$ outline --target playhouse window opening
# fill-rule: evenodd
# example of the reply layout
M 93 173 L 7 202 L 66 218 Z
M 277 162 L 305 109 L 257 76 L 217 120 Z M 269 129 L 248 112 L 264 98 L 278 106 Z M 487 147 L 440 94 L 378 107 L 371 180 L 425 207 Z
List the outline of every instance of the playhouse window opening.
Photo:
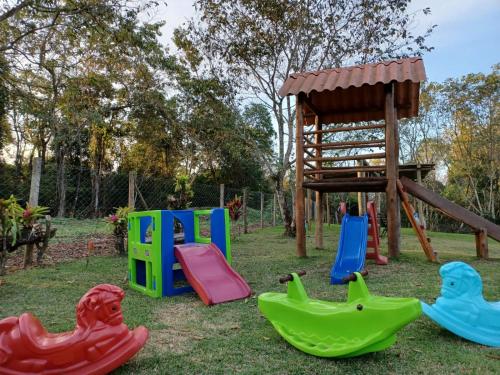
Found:
M 199 233 L 200 237 L 210 238 L 211 234 L 211 228 L 210 215 L 200 215 L 199 218 Z
M 177 244 L 181 244 L 185 243 L 185 237 L 184 228 L 181 221 L 176 218 L 174 218 L 174 243 Z

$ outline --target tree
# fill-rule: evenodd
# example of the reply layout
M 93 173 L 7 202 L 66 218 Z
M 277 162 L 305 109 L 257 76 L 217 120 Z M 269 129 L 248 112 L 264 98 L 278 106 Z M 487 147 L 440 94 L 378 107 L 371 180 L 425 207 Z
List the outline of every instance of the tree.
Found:
M 441 136 L 446 126 L 446 120 L 447 114 L 440 92 L 442 88 L 440 84 L 432 82 L 428 83 L 424 82 L 421 87 L 419 99 L 419 111 L 418 116 L 410 119 L 405 119 L 399 122 L 400 136 L 400 158 L 402 163 L 444 163 L 447 146 Z
M 447 130 L 444 134 L 450 146 L 448 178 L 448 183 L 463 187 L 459 189 L 449 189 L 457 194 L 454 198 L 482 216 L 486 216 L 495 221 L 500 214 L 500 149 L 500 65 L 496 64 L 490 74 L 469 74 L 458 79 L 447 79 L 442 88 L 443 99 L 449 114 Z
M 425 39 L 432 30 L 432 26 L 424 35 L 414 36 L 411 30 L 412 17 L 408 12 L 409 0 L 390 1 L 360 0 L 341 0 L 333 2 L 324 0 L 303 1 L 299 0 L 282 1 L 278 0 L 198 0 L 196 4 L 197 15 L 187 26 L 176 31 L 175 42 L 183 52 L 186 63 L 195 66 L 203 64 L 216 76 L 226 76 L 243 94 L 257 96 L 270 110 L 278 130 L 277 156 L 267 169 L 272 170 L 281 213 L 284 220 L 286 234 L 294 235 L 293 219 L 289 210 L 284 189 L 285 178 L 292 164 L 294 115 L 293 101 L 288 97 L 283 98 L 278 95 L 279 88 L 291 73 L 345 65 L 351 63 L 364 63 L 382 59 L 418 54 L 431 49 L 425 45 Z M 430 9 L 423 9 L 423 13 L 428 14 Z
M 97 206 L 100 177 L 103 169 L 103 158 L 111 146 L 107 143 L 111 134 L 108 128 L 122 119 L 117 115 L 133 105 L 131 97 L 140 98 L 138 91 L 143 92 L 149 88 L 142 85 L 144 76 L 154 76 L 153 70 L 164 65 L 165 51 L 158 41 L 160 24 L 141 23 L 139 13 L 156 5 L 156 1 L 148 1 L 137 4 L 114 0 L 97 1 L 79 0 L 70 2 L 55 0 L 38 0 L 34 1 L 10 1 L 4 6 L 0 15 L 0 51 L 4 51 L 11 73 L 7 81 L 9 92 L 16 92 L 18 97 L 33 98 L 40 104 L 43 111 L 35 111 L 34 107 L 26 107 L 25 118 L 36 119 L 28 123 L 41 142 L 32 142 L 44 159 L 49 141 L 57 166 L 56 194 L 59 202 L 58 215 L 63 216 L 66 210 L 66 166 L 75 142 L 82 148 L 82 134 L 88 131 L 90 144 L 89 160 L 93 173 L 93 199 Z M 87 89 L 86 96 L 75 96 L 75 83 Z

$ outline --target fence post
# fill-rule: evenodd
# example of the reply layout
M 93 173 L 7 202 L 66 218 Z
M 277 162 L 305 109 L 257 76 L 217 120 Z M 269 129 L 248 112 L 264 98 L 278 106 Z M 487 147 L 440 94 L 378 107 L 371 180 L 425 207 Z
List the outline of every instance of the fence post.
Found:
M 262 230 L 264 227 L 264 194 L 262 191 L 260 194 L 260 224 Z
M 220 184 L 220 200 L 219 207 L 222 208 L 224 207 L 224 184 Z
M 137 172 L 135 171 L 129 171 L 129 176 L 128 197 L 128 207 L 133 208 L 135 208 L 135 191 Z
M 32 171 L 30 191 L 29 199 L 29 203 L 32 207 L 38 205 L 40 185 L 42 160 L 40 157 L 35 157 L 33 160 Z
M 274 192 L 273 197 L 273 206 L 272 211 L 273 209 L 272 218 L 272 225 L 273 227 L 276 226 L 276 195 Z
M 35 157 L 33 160 L 30 190 L 29 199 L 29 206 L 36 206 L 38 205 L 40 185 L 42 160 L 40 157 Z M 27 267 L 32 265 L 33 258 L 34 244 L 27 244 L 25 250 L 23 266 Z
M 246 234 L 248 233 L 248 229 L 247 210 L 247 204 L 248 194 L 248 190 L 247 188 L 243 188 L 243 215 L 244 233 Z
M 330 227 L 331 221 L 330 204 L 329 197 L 329 193 L 326 193 L 326 207 L 327 223 Z

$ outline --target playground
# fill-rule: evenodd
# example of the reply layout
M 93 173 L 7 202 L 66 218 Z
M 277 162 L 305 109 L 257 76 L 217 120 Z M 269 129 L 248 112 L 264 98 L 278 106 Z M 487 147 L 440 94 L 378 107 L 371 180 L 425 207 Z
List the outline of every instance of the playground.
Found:
M 500 64 L 490 52 L 500 7 L 492 2 L 482 14 L 471 0 L 462 0 L 456 15 L 445 1 L 436 3 L 437 16 L 420 0 L 341 1 L 203 0 L 176 2 L 103 0 L 99 1 L 6 0 L 0 8 L 0 371 L 0 375 L 213 374 L 500 374 Z
M 0 300 L 1 316 L 18 315 L 20 311 L 32 311 L 43 323 L 50 333 L 71 330 L 74 324 L 74 307 L 83 294 L 97 283 L 111 283 L 126 289 L 126 296 L 122 304 L 125 323 L 131 327 L 145 325 L 150 331 L 150 338 L 143 350 L 115 373 L 159 374 L 168 373 L 305 373 L 330 374 L 361 373 L 496 373 L 500 367 L 497 349 L 485 347 L 463 339 L 439 327 L 424 315 L 400 331 L 396 344 L 383 351 L 355 358 L 338 360 L 315 358 L 295 349 L 280 337 L 266 319 L 257 313 L 257 296 L 207 308 L 194 292 L 163 299 L 155 299 L 129 289 L 124 279 L 128 259 L 106 256 L 91 258 L 89 268 L 83 259 L 43 268 L 14 272 L 1 287 Z M 345 301 L 347 286 L 329 286 L 328 278 L 339 236 L 340 226 L 325 227 L 325 250 L 316 250 L 313 245 L 314 235 L 307 235 L 310 255 L 304 260 L 289 255 L 296 241 L 282 237 L 281 228 L 269 228 L 242 236 L 232 244 L 233 266 L 247 281 L 256 295 L 266 291 L 284 292 L 286 287 L 278 283 L 278 276 L 285 274 L 284 270 L 306 270 L 307 274 L 302 280 L 311 298 L 334 301 Z M 430 303 L 440 293 L 439 265 L 427 261 L 411 228 L 403 228 L 402 233 L 403 252 L 399 260 L 391 260 L 387 266 L 376 266 L 373 261 L 366 261 L 370 272 L 366 281 L 372 293 L 387 296 L 412 296 Z M 470 264 L 480 272 L 483 278 L 485 298 L 498 298 L 500 243 L 490 243 L 490 261 L 478 260 L 475 256 L 473 235 L 436 233 L 430 232 L 434 246 L 440 249 L 441 260 L 445 262 L 459 258 Z M 23 284 L 24 294 L 18 293 L 17 286 Z M 386 253 L 386 241 L 382 241 L 382 253 Z

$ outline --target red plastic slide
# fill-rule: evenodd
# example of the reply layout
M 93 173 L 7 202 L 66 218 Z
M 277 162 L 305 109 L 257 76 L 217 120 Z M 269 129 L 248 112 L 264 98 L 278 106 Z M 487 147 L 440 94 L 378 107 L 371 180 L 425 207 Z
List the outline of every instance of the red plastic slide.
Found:
M 182 267 L 184 273 L 188 281 L 206 305 L 211 305 L 245 298 L 251 296 L 251 289 L 242 277 L 230 267 L 224 256 L 215 244 L 207 244 L 189 243 L 175 246 L 175 255 Z

